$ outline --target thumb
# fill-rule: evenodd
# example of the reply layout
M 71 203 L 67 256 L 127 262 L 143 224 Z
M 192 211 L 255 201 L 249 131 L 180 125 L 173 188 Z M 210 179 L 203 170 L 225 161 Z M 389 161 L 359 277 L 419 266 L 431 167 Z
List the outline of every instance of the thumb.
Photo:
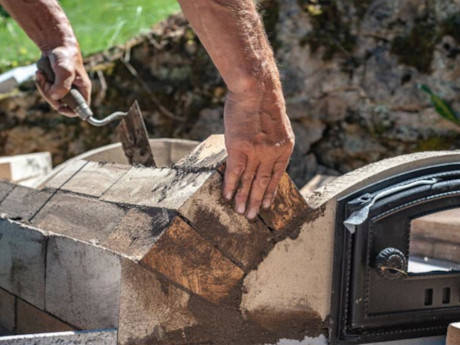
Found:
M 59 100 L 63 98 L 70 90 L 74 81 L 75 73 L 74 69 L 69 66 L 66 62 L 60 61 L 52 61 L 56 59 L 51 59 L 51 65 L 53 69 L 55 76 L 55 80 L 49 91 L 50 97 L 54 100 Z

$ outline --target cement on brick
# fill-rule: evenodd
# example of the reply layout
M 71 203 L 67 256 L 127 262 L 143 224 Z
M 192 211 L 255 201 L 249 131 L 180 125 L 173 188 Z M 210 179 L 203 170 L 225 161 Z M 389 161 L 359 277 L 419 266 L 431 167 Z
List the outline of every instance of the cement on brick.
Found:
M 180 169 L 189 170 L 212 169 L 216 169 L 224 163 L 227 157 L 227 152 L 226 152 L 224 135 L 212 135 L 201 143 L 188 155 L 179 160 L 174 166 Z
M 81 169 L 85 166 L 88 162 L 84 160 L 79 160 L 75 159 L 68 162 L 64 165 L 62 169 L 58 170 L 58 171 L 53 177 L 49 179 L 44 183 L 43 187 L 54 189 L 59 189 L 67 182 Z
M 161 281 L 158 276 L 142 267 L 128 260 L 122 260 L 122 273 L 120 303 L 120 317 L 118 341 L 120 345 L 135 343 L 155 343 L 168 340 L 168 333 L 189 328 L 196 324 L 193 314 L 188 308 L 190 295 L 167 281 Z
M 101 199 L 106 201 L 151 207 L 177 209 L 196 192 L 213 172 L 187 172 L 179 170 L 166 168 L 133 168 L 125 175 L 113 186 L 107 191 Z
M 118 314 L 120 285 L 120 267 L 119 258 L 110 252 L 101 248 L 83 243 L 69 238 L 51 236 L 48 241 L 46 275 L 46 310 L 52 314 L 74 326 L 83 329 L 99 329 L 116 327 L 118 323 Z
M 96 199 L 88 198 L 64 192 L 59 192 L 55 194 L 33 219 L 32 223 L 36 226 L 42 229 L 64 235 L 90 243 L 99 243 L 106 240 L 119 223 L 125 214 L 125 210 L 115 204 L 106 203 Z
M 17 317 L 16 334 L 28 334 L 54 332 L 58 332 L 74 330 L 71 326 L 61 321 L 49 314 L 19 299 L 17 300 Z
M 44 308 L 45 276 L 45 264 L 46 242 L 45 234 L 37 229 L 26 226 L 20 223 L 5 219 L 0 219 L 0 287 L 40 308 Z
M 15 185 L 6 181 L 0 180 L 0 202 L 4 200 L 7 196 L 15 187 Z
M 0 288 L 0 329 L 3 329 L 3 332 L 13 332 L 15 329 L 15 306 L 16 300 L 15 296 Z
M 48 191 L 41 191 L 21 186 L 17 186 L 0 204 L 0 213 L 7 214 L 8 218 L 29 221 L 42 206 L 50 199 L 52 192 Z
M 100 331 L 88 331 L 48 333 L 42 334 L 21 335 L 15 336 L 0 337 L 0 345 L 79 345 L 117 345 L 117 330 L 102 330 Z
M 130 168 L 130 166 L 115 164 L 93 162 L 89 162 L 61 187 L 62 190 L 71 191 L 75 193 L 85 194 L 90 196 L 99 197 L 126 173 Z

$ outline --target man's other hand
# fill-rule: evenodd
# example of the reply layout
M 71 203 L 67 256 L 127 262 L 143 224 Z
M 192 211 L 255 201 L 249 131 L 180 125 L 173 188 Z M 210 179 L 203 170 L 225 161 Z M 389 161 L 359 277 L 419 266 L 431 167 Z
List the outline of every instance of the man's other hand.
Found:
M 279 182 L 288 164 L 294 145 L 294 135 L 285 108 L 282 91 L 275 89 L 253 95 L 249 93 L 237 95 L 230 92 L 227 97 L 224 114 L 225 128 L 225 138 L 228 155 L 225 174 L 223 194 L 226 199 L 230 200 L 234 197 L 235 208 L 238 213 L 245 214 L 250 219 L 255 219 L 261 208 L 269 208 L 273 202 Z
M 36 83 L 39 90 L 43 97 L 49 102 L 52 107 L 62 114 L 71 117 L 77 116 L 70 108 L 63 104 L 60 100 L 69 92 L 72 87 L 76 87 L 90 105 L 91 85 L 90 80 L 84 68 L 81 53 L 77 46 L 61 46 L 46 52 L 42 53 L 49 58 L 51 66 L 55 75 L 55 79 L 54 83 L 48 82 L 42 72 L 37 71 L 36 78 Z

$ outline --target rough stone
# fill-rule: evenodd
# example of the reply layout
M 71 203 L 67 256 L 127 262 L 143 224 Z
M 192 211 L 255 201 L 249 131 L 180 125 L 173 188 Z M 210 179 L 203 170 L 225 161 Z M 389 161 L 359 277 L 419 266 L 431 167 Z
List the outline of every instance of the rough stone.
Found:
M 46 273 L 46 311 L 69 323 L 81 329 L 100 329 L 115 328 L 118 323 L 118 319 L 120 284 L 120 259 L 108 251 L 95 246 L 91 246 L 69 238 L 51 236 L 48 241 Z
M 45 267 L 46 237 L 41 231 L 10 220 L 0 219 L 0 287 L 40 308 L 44 308 L 45 282 Z

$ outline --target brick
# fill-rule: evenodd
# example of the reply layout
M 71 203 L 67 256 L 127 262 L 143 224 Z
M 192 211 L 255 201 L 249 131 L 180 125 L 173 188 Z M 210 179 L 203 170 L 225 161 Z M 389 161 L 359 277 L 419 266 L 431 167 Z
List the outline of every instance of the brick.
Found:
M 0 213 L 5 213 L 10 218 L 19 219 L 29 221 L 35 214 L 50 198 L 52 194 L 50 191 L 41 191 L 21 186 L 17 186 L 0 204 Z
M 86 242 L 97 243 L 105 241 L 121 220 L 125 213 L 125 210 L 116 205 L 89 198 L 63 192 L 57 192 L 33 219 L 32 223 L 39 228 L 75 238 Z
M 21 298 L 41 308 L 44 307 L 45 272 L 46 236 L 38 230 L 10 220 L 0 219 L 0 287 Z
M 116 164 L 92 162 L 89 162 L 81 169 L 61 187 L 61 189 L 71 191 L 77 193 L 84 194 L 96 197 L 99 197 L 117 181 L 122 176 L 131 168 L 129 166 Z
M 17 307 L 17 327 L 16 334 L 32 334 L 36 333 L 59 332 L 69 331 L 74 330 L 74 328 L 49 314 L 19 299 L 18 298 Z
M 48 333 L 25 335 L 20 335 L 5 337 L 0 337 L 0 345 L 76 345 L 116 345 L 117 341 L 117 331 L 112 329 L 112 330 L 85 331 L 69 332 Z
M 68 238 L 52 236 L 48 241 L 46 275 L 46 311 L 56 316 L 63 321 L 82 329 L 94 329 L 115 328 L 118 322 L 120 267 L 119 259 L 109 251 Z
M 105 193 L 101 200 L 113 202 L 152 207 L 173 209 L 177 209 L 194 194 L 213 172 L 187 172 L 175 169 L 163 168 L 151 169 L 153 168 L 133 168 L 125 175 L 113 186 Z
M 201 235 L 212 243 L 216 245 L 217 248 L 247 269 L 253 266 L 262 259 L 263 255 L 272 245 L 272 234 L 259 219 L 252 222 L 248 221 L 246 217 L 235 212 L 231 204 L 222 198 L 222 177 L 216 173 L 210 177 L 202 187 L 179 209 L 179 212 L 193 224 L 194 229 Z
M 187 329 L 196 323 L 193 315 L 188 309 L 190 295 L 186 292 L 136 264 L 127 260 L 123 260 L 120 299 L 120 313 L 118 331 L 118 345 L 153 343 L 164 342 L 173 344 L 176 342 L 167 342 L 167 334 L 175 331 Z
M 458 263 L 460 263 L 460 244 L 455 243 L 441 242 L 434 242 L 434 245 L 433 254 L 432 258 L 437 259 L 451 261 Z
M 169 279 L 212 302 L 217 303 L 227 297 L 231 290 L 239 281 L 243 277 L 244 273 L 240 268 L 235 265 L 228 259 L 209 242 L 202 237 L 190 226 L 177 216 L 173 221 L 168 229 L 161 235 L 156 244 L 144 258 L 142 262 L 147 266 L 162 274 Z
M 73 161 L 66 162 L 62 168 L 62 169 L 57 172 L 52 178 L 45 182 L 44 187 L 48 188 L 57 189 L 61 188 L 65 183 L 69 180 L 81 169 L 85 166 L 88 162 L 84 160 L 71 160 Z
M 448 326 L 446 342 L 446 345 L 456 345 L 460 343 L 460 323 L 458 322 L 454 323 L 452 323 Z
M 0 288 L 0 328 L 7 332 L 13 332 L 15 329 L 15 304 L 16 300 L 15 296 Z
M 411 223 L 411 234 L 431 240 L 440 240 L 460 244 L 460 208 L 455 208 L 449 210 L 438 212 L 414 219 Z
M 0 202 L 4 200 L 7 196 L 15 187 L 15 185 L 5 181 L 0 180 Z
M 31 179 L 44 177 L 50 172 L 52 167 L 51 156 L 49 152 L 41 152 L 37 153 L 33 153 L 29 154 L 0 157 L 0 179 L 4 178 L 15 183 L 22 183 Z
M 191 170 L 208 169 L 217 169 L 224 163 L 227 157 L 227 154 L 225 146 L 225 140 L 223 135 L 212 135 L 201 143 L 188 155 L 178 161 L 175 165 L 178 168 L 186 170 L 193 169 Z
M 132 258 L 139 260 L 146 254 L 155 243 L 159 235 L 168 225 L 174 215 L 166 209 L 155 208 L 142 210 L 137 208 L 133 208 L 128 211 L 115 229 L 106 240 L 100 244 L 104 247 Z
M 305 200 L 286 172 L 281 179 L 275 199 L 269 210 L 261 210 L 260 215 L 266 225 L 276 231 L 291 233 L 297 231 L 302 226 L 305 221 L 307 212 L 309 208 Z

